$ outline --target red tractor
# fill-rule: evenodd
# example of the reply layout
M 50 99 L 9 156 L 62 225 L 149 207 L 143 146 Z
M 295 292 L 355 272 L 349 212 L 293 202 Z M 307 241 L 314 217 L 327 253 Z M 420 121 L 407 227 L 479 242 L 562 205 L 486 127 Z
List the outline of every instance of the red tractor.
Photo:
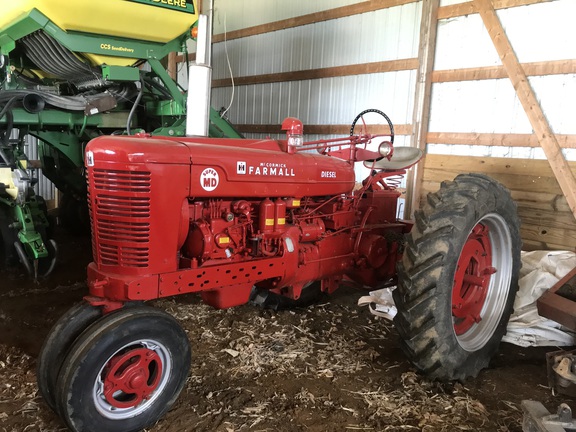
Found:
M 415 223 L 397 219 L 398 178 L 423 155 L 418 149 L 393 146 L 394 135 L 371 135 L 362 126 L 362 132 L 346 138 L 302 143 L 302 122 L 290 117 L 283 124 L 287 140 L 253 140 L 151 137 L 145 134 L 129 137 L 112 136 L 95 138 L 85 149 L 94 258 L 88 269 L 89 296 L 60 319 L 49 334 L 39 358 L 38 377 L 40 393 L 73 431 L 135 432 L 157 421 L 174 403 L 185 383 L 191 360 L 188 337 L 174 318 L 141 302 L 186 293 L 200 293 L 204 302 L 220 309 L 247 303 L 253 291 L 296 300 L 319 284 L 322 291 L 331 294 L 345 279 L 367 289 L 398 284 L 393 296 L 399 311 L 394 320 L 409 359 L 422 371 L 440 380 L 462 379 L 487 366 L 505 332 L 516 291 L 520 257 L 520 240 L 516 207 L 506 189 L 486 176 L 474 174 L 461 175 L 451 182 L 444 182 L 439 192 L 429 195 L 423 210 L 416 213 Z M 362 162 L 370 171 L 361 184 L 355 183 L 354 163 Z M 352 124 L 362 125 L 363 113 Z

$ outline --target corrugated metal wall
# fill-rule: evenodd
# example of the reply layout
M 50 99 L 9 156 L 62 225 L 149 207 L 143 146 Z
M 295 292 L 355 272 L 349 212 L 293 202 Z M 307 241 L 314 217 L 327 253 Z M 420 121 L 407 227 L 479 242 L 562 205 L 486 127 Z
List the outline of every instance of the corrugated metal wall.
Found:
M 32 177 L 37 180 L 34 190 L 36 194 L 41 196 L 46 200 L 53 200 L 56 196 L 56 190 L 52 182 L 49 181 L 42 173 L 42 169 L 37 169 L 35 170 L 31 170 Z M 29 135 L 25 137 L 25 153 L 29 160 L 39 160 L 37 139 Z M 18 132 L 14 130 L 10 138 L 17 139 L 18 137 Z
M 214 45 L 214 79 L 229 78 L 228 56 L 233 75 L 246 76 L 357 64 L 417 57 L 421 2 L 405 5 L 376 11 L 219 43 Z M 416 75 L 415 70 L 281 83 L 249 85 L 236 88 L 232 105 L 227 114 L 233 124 L 279 124 L 287 116 L 299 117 L 305 124 L 349 124 L 359 112 L 367 108 L 377 108 L 383 110 L 398 124 L 410 123 L 413 109 L 413 97 Z M 245 12 L 237 16 L 233 14 L 237 9 L 248 10 L 257 15 L 260 23 L 285 18 L 284 10 L 265 6 L 276 2 L 229 0 L 216 0 L 216 23 L 232 23 L 230 28 L 243 28 L 242 20 L 251 15 Z M 301 2 L 292 2 L 291 11 L 305 13 L 355 2 Z M 212 104 L 217 109 L 229 106 L 232 96 L 232 87 L 214 89 Z M 244 25 L 254 25 L 251 17 Z M 295 4 L 303 5 L 299 9 Z
M 214 30 L 215 34 L 223 34 L 225 30 L 232 31 L 254 26 L 296 17 L 361 2 L 366 0 L 293 0 L 289 2 L 274 0 L 214 0 L 214 8 L 215 12 L 214 23 Z
M 46 200 L 51 200 L 55 199 L 56 195 L 56 190 L 52 182 L 45 177 L 42 173 L 41 168 L 36 170 L 32 170 L 32 174 L 33 178 L 37 179 L 38 181 L 34 187 L 35 193 L 41 196 Z M 28 156 L 29 160 L 39 160 L 38 151 L 38 140 L 35 138 L 30 136 L 26 136 L 27 144 L 25 151 L 26 155 Z

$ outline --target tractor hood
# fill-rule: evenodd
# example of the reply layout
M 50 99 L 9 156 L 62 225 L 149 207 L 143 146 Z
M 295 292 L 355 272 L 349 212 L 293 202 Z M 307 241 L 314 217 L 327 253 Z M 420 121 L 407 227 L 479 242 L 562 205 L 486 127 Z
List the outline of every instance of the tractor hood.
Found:
M 134 164 L 190 165 L 190 196 L 201 197 L 218 197 L 319 196 L 349 193 L 353 188 L 355 183 L 354 166 L 344 160 L 319 154 L 302 152 L 290 154 L 285 151 L 286 145 L 285 141 L 265 140 L 190 138 L 124 137 L 102 136 L 90 142 L 86 150 L 86 165 L 90 167 L 104 162 L 108 167 L 115 164 L 126 166 Z

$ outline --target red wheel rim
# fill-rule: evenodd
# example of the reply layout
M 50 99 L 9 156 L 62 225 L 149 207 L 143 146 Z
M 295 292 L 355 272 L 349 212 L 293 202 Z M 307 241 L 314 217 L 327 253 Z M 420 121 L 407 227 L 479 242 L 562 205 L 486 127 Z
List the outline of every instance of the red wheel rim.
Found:
M 480 322 L 482 318 L 481 314 L 486 300 L 491 277 L 496 271 L 492 264 L 492 253 L 488 227 L 479 223 L 474 227 L 465 244 L 459 257 L 454 278 L 454 283 L 452 293 L 452 311 L 455 335 L 459 336 L 467 332 L 476 324 Z
M 103 373 L 104 391 L 104 395 L 108 403 L 113 407 L 121 409 L 134 407 L 148 399 L 158 386 L 162 373 L 162 362 L 160 356 L 153 350 L 146 348 L 137 348 L 114 356 L 109 362 Z

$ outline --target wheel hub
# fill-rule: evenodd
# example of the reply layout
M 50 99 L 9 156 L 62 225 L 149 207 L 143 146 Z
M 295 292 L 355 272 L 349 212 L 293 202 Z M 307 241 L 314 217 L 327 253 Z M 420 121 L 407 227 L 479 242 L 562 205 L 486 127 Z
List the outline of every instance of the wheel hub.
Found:
M 124 353 L 118 354 L 111 359 L 108 366 L 105 370 L 103 379 L 104 385 L 104 396 L 109 404 L 116 409 L 129 408 L 137 406 L 145 400 L 157 389 L 162 373 L 162 361 L 158 354 L 154 351 L 148 348 L 132 349 Z
M 479 223 L 472 230 L 464 246 L 458 261 L 454 278 L 454 284 L 452 292 L 452 314 L 454 318 L 454 331 L 458 337 L 465 333 L 482 320 L 481 314 L 486 300 L 491 277 L 497 270 L 492 265 L 492 251 L 488 227 Z

